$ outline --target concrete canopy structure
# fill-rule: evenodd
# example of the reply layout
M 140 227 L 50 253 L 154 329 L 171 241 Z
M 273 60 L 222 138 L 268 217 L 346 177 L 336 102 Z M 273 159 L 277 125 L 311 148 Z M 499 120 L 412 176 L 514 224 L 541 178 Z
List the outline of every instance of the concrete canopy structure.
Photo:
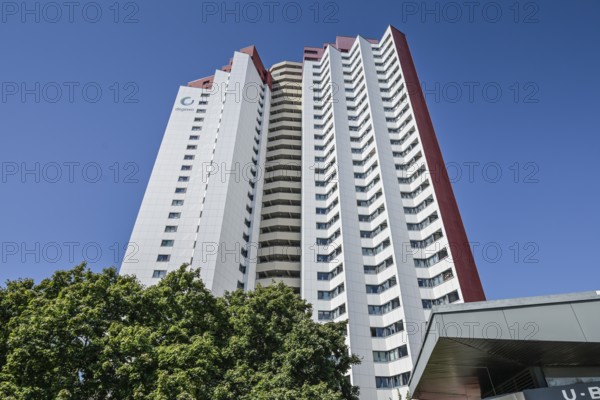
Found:
M 434 308 L 424 334 L 424 341 L 411 378 L 410 387 L 413 399 L 426 400 L 451 400 L 466 399 L 473 400 L 490 397 L 512 399 L 544 398 L 550 400 L 553 396 L 533 397 L 518 392 L 526 390 L 583 382 L 600 382 L 600 292 L 592 292 L 439 306 Z M 567 397 L 558 397 L 572 400 L 568 390 Z M 508 397 L 495 397 L 516 392 Z

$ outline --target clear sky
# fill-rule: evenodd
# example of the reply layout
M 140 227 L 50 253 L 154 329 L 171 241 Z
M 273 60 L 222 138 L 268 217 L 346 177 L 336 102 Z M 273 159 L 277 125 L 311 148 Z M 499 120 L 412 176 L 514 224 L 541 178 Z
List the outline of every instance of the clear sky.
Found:
M 452 180 L 486 293 L 489 299 L 600 289 L 600 263 L 594 255 L 599 246 L 598 175 L 600 92 L 600 1 L 477 1 L 473 2 L 371 1 L 259 1 L 255 2 L 167 1 L 112 1 L 59 3 L 28 1 L 0 3 L 0 159 L 2 170 L 0 178 L 0 281 L 22 277 L 42 278 L 87 259 L 94 269 L 120 265 L 179 85 L 209 75 L 229 61 L 233 51 L 254 43 L 267 67 L 281 60 L 301 60 L 303 46 L 318 46 L 340 35 L 380 38 L 390 23 L 406 33 Z

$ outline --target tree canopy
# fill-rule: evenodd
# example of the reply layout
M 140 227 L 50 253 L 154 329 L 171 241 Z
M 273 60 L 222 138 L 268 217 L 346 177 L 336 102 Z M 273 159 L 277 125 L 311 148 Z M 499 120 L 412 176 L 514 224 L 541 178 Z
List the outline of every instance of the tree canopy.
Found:
M 8 282 L 0 291 L 0 397 L 4 400 L 126 400 L 335 400 L 358 399 L 358 389 L 350 384 L 345 375 L 351 366 L 359 362 L 349 351 L 345 343 L 346 325 L 342 323 L 319 324 L 311 320 L 311 307 L 284 284 L 258 288 L 252 292 L 237 291 L 220 298 L 215 298 L 199 279 L 199 271 L 183 267 L 169 274 L 156 285 L 144 288 L 134 277 L 120 276 L 113 267 L 96 274 L 82 264 L 68 271 L 60 271 L 37 285 L 29 279 Z

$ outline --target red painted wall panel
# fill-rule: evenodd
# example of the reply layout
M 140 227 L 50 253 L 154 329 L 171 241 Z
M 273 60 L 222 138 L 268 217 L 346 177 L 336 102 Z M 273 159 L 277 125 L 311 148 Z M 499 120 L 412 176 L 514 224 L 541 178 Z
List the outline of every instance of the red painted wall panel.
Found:
M 451 251 L 463 297 L 464 302 L 485 301 L 485 295 L 464 227 L 438 142 L 428 110 L 420 83 L 408 45 L 405 35 L 395 28 L 391 26 L 393 38 L 400 61 L 409 96 L 414 109 L 414 113 L 426 159 L 430 170 L 430 177 L 439 205 L 441 216 L 450 245 Z

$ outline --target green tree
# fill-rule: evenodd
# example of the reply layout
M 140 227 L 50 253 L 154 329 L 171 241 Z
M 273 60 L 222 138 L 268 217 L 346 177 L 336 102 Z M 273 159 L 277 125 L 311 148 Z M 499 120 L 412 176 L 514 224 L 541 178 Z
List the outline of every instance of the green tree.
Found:
M 237 291 L 220 299 L 229 311 L 229 321 L 232 334 L 226 347 L 226 358 L 229 362 L 224 380 L 216 389 L 214 398 L 219 400 L 232 399 L 275 399 L 279 400 L 296 399 L 357 399 L 358 389 L 350 385 L 344 375 L 351 365 L 358 363 L 358 358 L 350 355 L 345 343 L 346 323 L 317 324 L 311 320 L 312 309 L 282 283 L 248 293 Z
M 358 362 L 345 345 L 346 326 L 342 323 L 318 324 L 311 320 L 311 307 L 282 283 L 248 293 L 237 291 L 217 299 L 204 287 L 198 272 L 183 266 L 153 286 L 145 288 L 133 277 L 120 276 L 113 267 L 94 274 L 83 264 L 68 271 L 60 271 L 36 286 L 32 280 L 11 281 L 0 292 L 0 398 L 7 400 L 127 399 L 160 400 L 287 400 L 358 399 L 358 389 L 350 385 L 345 375 L 350 367 Z

